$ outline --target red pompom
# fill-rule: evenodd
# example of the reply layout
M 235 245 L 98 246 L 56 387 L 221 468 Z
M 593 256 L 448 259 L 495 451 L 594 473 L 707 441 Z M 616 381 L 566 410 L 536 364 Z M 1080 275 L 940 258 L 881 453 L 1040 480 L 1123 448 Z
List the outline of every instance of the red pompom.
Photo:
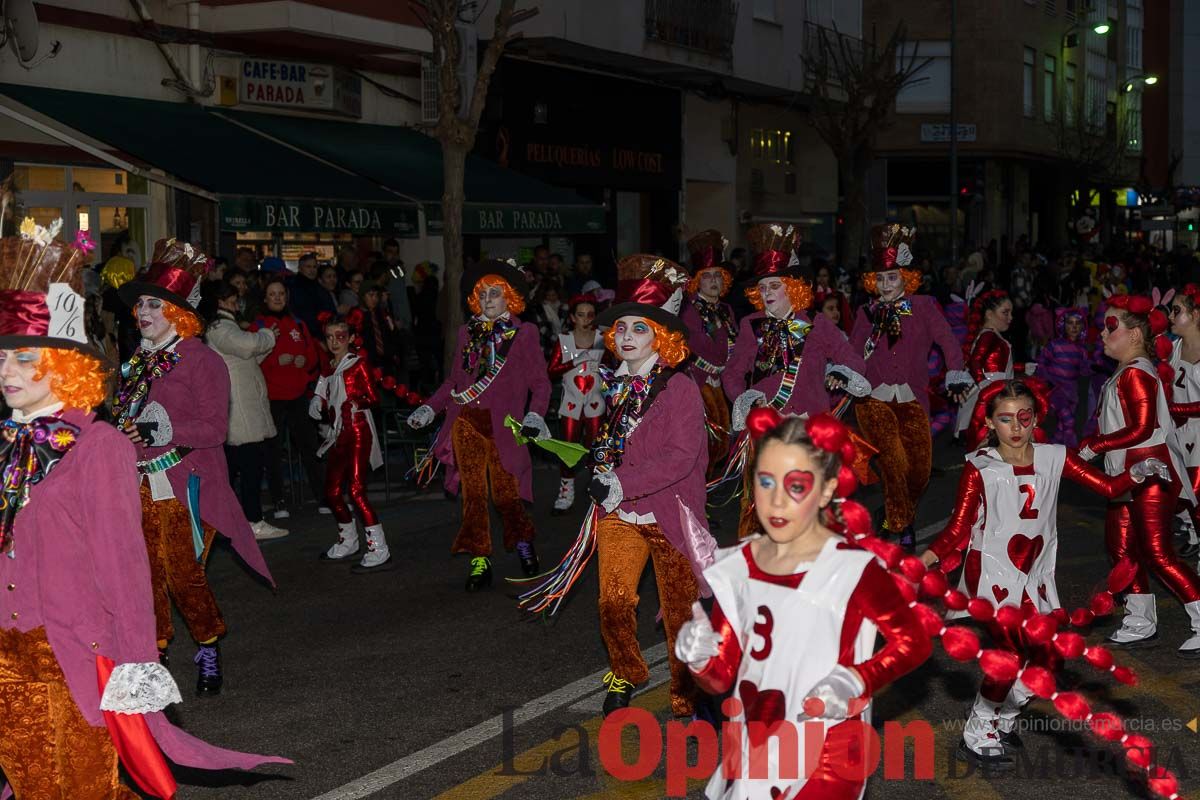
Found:
M 396 388 L 396 381 L 394 377 L 390 376 L 386 376 L 382 379 L 381 383 L 384 389 L 390 391 Z
M 376 367 L 371 370 L 371 374 L 375 381 L 380 381 L 383 375 L 381 368 Z
M 1090 602 L 1090 610 L 1097 616 L 1104 616 L 1110 613 L 1114 607 L 1114 603 L 1112 595 L 1106 592 L 1094 595 Z
M 1015 680 L 1020 668 L 1020 659 L 1015 653 L 1005 650 L 989 649 L 983 651 L 979 658 L 981 670 L 993 680 L 1003 682 Z
M 769 406 L 755 407 L 746 416 L 746 428 L 749 432 L 753 440 L 757 440 L 775 428 L 783 422 L 784 418 L 774 407 Z
M 1168 798 L 1174 797 L 1178 791 L 1178 782 L 1176 776 L 1167 769 L 1159 767 L 1157 767 L 1151 771 L 1151 777 L 1148 777 L 1147 784 L 1150 790 L 1161 797 Z
M 917 600 L 918 596 L 916 590 L 913 586 L 904 576 L 894 573 L 890 573 L 894 583 L 898 591 L 906 603 L 911 603 Z
M 419 393 L 413 391 L 409 391 L 406 397 L 407 402 L 411 405 L 418 406 L 422 404 L 423 400 Z
M 953 659 L 964 662 L 972 660 L 980 651 L 979 639 L 975 633 L 969 629 L 961 626 L 952 626 L 942 633 L 942 640 L 943 648 Z
M 843 464 L 839 469 L 837 475 L 838 485 L 836 491 L 837 496 L 843 498 L 850 496 L 858 487 L 857 480 L 853 471 L 848 464 Z
M 1084 658 L 1091 664 L 1099 670 L 1106 671 L 1113 665 L 1113 657 L 1111 652 L 1102 646 L 1090 646 L 1083 653 Z
M 317 314 L 316 318 L 320 326 L 323 326 L 334 318 L 334 313 L 327 311 L 322 311 Z
M 1165 365 L 1168 372 L 1171 369 L 1169 365 L 1165 363 L 1171 356 L 1173 347 L 1173 343 L 1168 337 L 1160 335 L 1156 335 L 1154 342 L 1156 356 L 1159 360 L 1159 366 Z
M 824 451 L 841 455 L 842 447 L 850 441 L 849 431 L 845 424 L 829 413 L 821 413 L 810 418 L 805 427 L 809 437 L 815 447 Z
M 345 316 L 345 320 L 348 326 L 354 330 L 358 330 L 361 328 L 364 318 L 364 311 L 360 308 L 353 308 Z
M 357 349 L 361 349 L 363 346 L 363 340 L 361 336 L 355 336 L 352 341 L 353 346 Z
M 926 596 L 936 598 L 940 598 L 946 591 L 948 587 L 944 574 L 938 571 L 928 571 L 921 580 L 920 584 L 922 593 Z
M 409 388 L 406 384 L 398 383 L 396 388 L 400 393 L 407 395 Z
M 946 592 L 943 597 L 943 603 L 949 609 L 957 611 L 965 610 L 968 605 L 968 597 L 962 592 L 956 589 L 951 589 Z
M 1082 653 L 1085 647 L 1085 640 L 1081 635 L 1071 632 L 1059 632 L 1053 641 L 1055 647 L 1064 658 L 1071 659 L 1078 658 Z
M 941 572 L 948 574 L 954 571 L 962 563 L 962 555 L 958 550 L 949 554 L 943 559 L 939 561 L 938 566 Z
M 922 561 L 914 556 L 909 556 L 901 560 L 900 568 L 905 577 L 912 582 L 919 582 L 926 573 L 926 568 Z
M 1145 770 L 1153 763 L 1153 743 L 1146 737 L 1130 733 L 1122 744 L 1125 749 L 1125 757 L 1131 763 Z
M 1111 669 L 1114 679 L 1123 684 L 1135 687 L 1138 683 L 1138 678 L 1135 672 L 1129 668 L 1124 666 L 1116 666 Z
M 1137 566 L 1130 558 L 1122 558 L 1110 571 L 1106 579 L 1108 591 L 1115 594 L 1126 589 L 1137 575 Z
M 1059 607 L 1052 610 L 1051 614 L 1060 626 L 1067 626 L 1070 622 L 1070 618 L 1068 612 L 1064 609 Z
M 1006 630 L 1015 628 L 1021 625 L 1023 618 L 1021 611 L 1018 607 L 1010 605 L 1003 605 L 996 610 L 995 619 L 997 623 Z
M 991 602 L 983 598 L 976 597 L 969 600 L 967 607 L 968 612 L 970 616 L 978 621 L 986 622 L 991 620 L 995 614 Z
M 1056 708 L 1063 716 L 1073 720 L 1082 720 L 1090 713 L 1090 709 L 1085 699 L 1076 692 L 1065 692 L 1057 695 L 1053 701 Z
M 1156 337 L 1160 336 L 1165 333 L 1169 327 L 1169 321 L 1165 313 L 1156 308 L 1149 312 L 1148 319 L 1152 335 Z M 1168 341 L 1168 347 L 1167 356 L 1160 356 L 1160 358 L 1170 357 L 1170 344 Z
M 916 615 L 928 634 L 932 637 L 937 636 L 945 626 L 945 622 L 940 615 L 927 605 L 921 603 L 917 603 L 912 607 Z M 979 652 L 977 647 L 975 652 Z
M 1108 741 L 1118 741 L 1124 733 L 1123 721 L 1117 714 L 1109 712 L 1094 713 L 1087 723 L 1095 735 Z
M 1133 314 L 1142 315 L 1148 315 L 1154 307 L 1152 302 L 1149 298 L 1139 295 L 1129 295 L 1125 306 L 1126 310 Z
M 1024 629 L 1030 640 L 1036 644 L 1044 644 L 1050 641 L 1057 631 L 1059 622 L 1052 616 L 1039 614 L 1032 617 L 1025 622 Z
M 1091 624 L 1094 621 L 1095 615 L 1090 609 L 1078 608 L 1070 613 L 1070 621 L 1073 627 L 1084 627 Z
M 1030 666 L 1021 671 L 1020 680 L 1039 697 L 1047 700 L 1056 690 L 1056 683 L 1053 675 L 1049 670 L 1042 667 Z
M 846 501 L 842 503 L 841 512 L 848 533 L 854 538 L 872 533 L 870 512 L 858 502 L 852 501 Z

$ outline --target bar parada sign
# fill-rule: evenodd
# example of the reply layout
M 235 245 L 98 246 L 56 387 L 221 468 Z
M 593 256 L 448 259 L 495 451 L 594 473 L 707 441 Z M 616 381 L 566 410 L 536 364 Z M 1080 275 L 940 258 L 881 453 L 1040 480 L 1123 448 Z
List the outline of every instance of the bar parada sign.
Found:
M 507 235 L 532 234 L 580 234 L 603 233 L 606 228 L 603 206 L 517 206 L 466 204 L 463 215 L 463 233 L 470 235 L 502 234 Z M 431 233 L 440 234 L 442 227 L 441 211 L 440 206 L 427 206 L 427 226 Z
M 238 231 L 327 232 L 417 237 L 419 233 L 419 218 L 416 206 L 325 201 L 247 198 L 221 199 L 222 230 Z

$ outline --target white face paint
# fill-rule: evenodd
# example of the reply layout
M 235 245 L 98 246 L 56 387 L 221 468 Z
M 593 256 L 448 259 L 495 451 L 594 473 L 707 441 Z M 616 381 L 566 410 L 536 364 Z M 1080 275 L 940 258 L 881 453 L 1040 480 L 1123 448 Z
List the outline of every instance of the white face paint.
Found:
M 709 268 L 702 271 L 699 276 L 698 287 L 699 293 L 702 297 L 710 302 L 717 302 L 720 298 L 722 289 L 724 288 L 724 280 L 720 269 L 716 268 Z
M 134 306 L 134 311 L 141 337 L 155 345 L 163 343 L 174 334 L 174 326 L 164 315 L 165 300 L 148 295 L 140 295 Z
M 23 348 L 14 350 L 0 350 L 0 382 L 5 402 L 11 409 L 24 413 L 32 412 L 57 402 L 51 386 L 51 377 L 48 373 L 40 379 L 36 378 L 37 366 L 40 356 L 40 349 Z
M 626 316 L 618 319 L 614 326 L 614 340 L 616 347 L 616 355 L 623 361 L 627 362 L 631 373 L 636 371 L 654 352 L 653 344 L 655 339 L 655 334 L 645 318 L 637 316 Z
M 764 309 L 772 316 L 779 318 L 787 317 L 792 311 L 791 302 L 788 296 L 786 285 L 780 277 L 768 277 L 758 281 L 757 287 L 764 304 Z
M 881 300 L 889 302 L 897 299 L 903 295 L 904 291 L 904 279 L 899 269 L 883 271 L 877 273 L 877 287 Z
M 503 285 L 497 283 L 489 286 L 476 284 L 476 294 L 481 310 L 481 315 L 490 320 L 494 320 L 508 311 L 508 303 L 505 297 Z

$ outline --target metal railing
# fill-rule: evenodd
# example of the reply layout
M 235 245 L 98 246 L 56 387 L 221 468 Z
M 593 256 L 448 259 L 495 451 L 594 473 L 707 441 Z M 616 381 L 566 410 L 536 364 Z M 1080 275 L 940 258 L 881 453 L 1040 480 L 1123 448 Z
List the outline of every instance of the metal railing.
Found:
M 645 0 L 645 30 L 647 39 L 702 52 L 727 60 L 732 59 L 738 9 L 737 0 Z

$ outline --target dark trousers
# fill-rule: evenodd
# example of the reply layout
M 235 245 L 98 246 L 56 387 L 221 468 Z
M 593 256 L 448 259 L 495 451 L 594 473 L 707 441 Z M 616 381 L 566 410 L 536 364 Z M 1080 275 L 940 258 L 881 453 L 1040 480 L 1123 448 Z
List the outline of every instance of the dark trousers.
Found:
M 278 505 L 284 502 L 282 483 L 282 472 L 284 457 L 284 435 L 290 435 L 294 452 L 299 453 L 313 498 L 323 498 L 324 487 L 323 470 L 316 457 L 318 445 L 315 423 L 308 415 L 308 398 L 303 395 L 293 400 L 271 400 L 270 405 L 277 435 L 267 442 L 267 459 L 269 487 L 272 503 Z
M 252 524 L 262 520 L 261 485 L 265 466 L 266 442 L 261 441 L 232 446 L 226 444 L 225 449 L 230 475 L 230 480 L 246 518 Z

